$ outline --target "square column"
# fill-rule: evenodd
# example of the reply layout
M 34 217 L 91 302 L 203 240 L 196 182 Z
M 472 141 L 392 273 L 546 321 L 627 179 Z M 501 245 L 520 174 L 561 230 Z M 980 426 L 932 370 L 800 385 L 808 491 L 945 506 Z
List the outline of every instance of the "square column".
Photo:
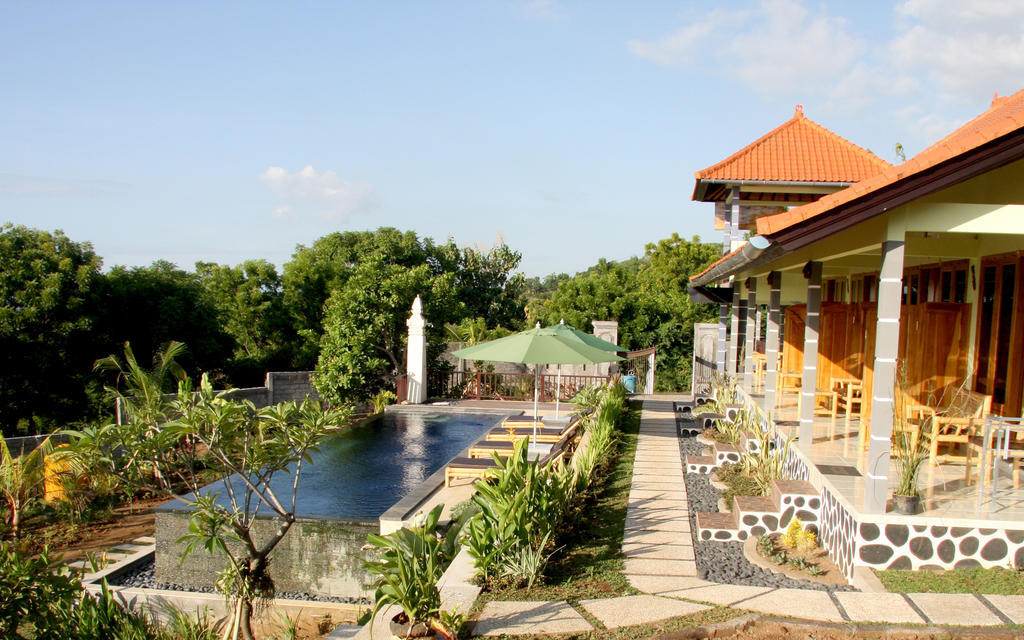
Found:
M 734 280 L 733 287 L 733 300 L 731 314 L 731 330 L 729 340 L 727 360 L 727 374 L 731 376 L 735 377 L 737 373 L 740 325 L 740 283 Z
M 778 356 L 780 345 L 781 284 L 782 276 L 781 272 L 773 271 L 768 276 L 768 282 L 770 289 L 765 349 L 766 356 L 765 404 L 770 416 L 774 414 L 777 397 L 777 380 Z
M 730 230 L 731 242 L 729 250 L 731 252 L 733 247 L 739 242 L 741 233 L 740 228 L 741 207 L 740 204 L 740 187 L 736 185 L 731 188 L 731 221 Z
M 810 452 L 813 439 L 813 428 L 817 379 L 818 340 L 820 325 L 822 262 L 807 262 L 804 268 L 804 275 L 808 282 L 805 327 L 802 379 L 800 409 L 800 420 L 798 445 L 806 452 Z
M 901 300 L 903 284 L 902 280 L 905 248 L 903 240 L 886 240 L 882 245 L 882 258 L 879 280 L 873 391 L 871 401 L 870 437 L 864 509 L 870 513 L 885 513 L 890 463 L 891 438 L 893 427 L 900 325 Z
M 743 386 L 748 392 L 752 392 L 754 385 L 754 351 L 757 307 L 756 300 L 756 290 L 757 282 L 755 278 L 748 278 L 745 282 L 747 291 L 745 342 L 745 354 Z
M 720 376 L 724 375 L 726 371 L 726 367 L 728 344 L 729 305 L 725 304 L 720 304 L 719 309 L 718 332 L 718 336 L 716 352 L 716 374 Z

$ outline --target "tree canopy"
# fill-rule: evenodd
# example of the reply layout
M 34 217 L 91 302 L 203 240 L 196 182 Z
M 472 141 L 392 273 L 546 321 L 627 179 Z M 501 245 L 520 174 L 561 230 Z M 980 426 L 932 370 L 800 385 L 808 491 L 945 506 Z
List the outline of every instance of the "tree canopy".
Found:
M 461 247 L 450 237 L 441 242 L 394 228 L 330 233 L 307 246 L 300 245 L 281 271 L 265 259 L 248 260 L 234 266 L 199 261 L 191 272 L 163 260 L 146 267 L 116 266 L 103 274 L 101 261 L 89 244 L 72 241 L 59 231 L 51 232 L 7 224 L 0 227 L 0 427 L 5 435 L 47 432 L 112 411 L 91 369 L 94 360 L 130 344 L 136 353 L 154 353 L 175 340 L 189 346 L 178 360 L 189 375 L 207 371 L 219 386 L 257 386 L 267 370 L 316 370 L 318 390 L 331 400 L 352 402 L 393 384 L 395 374 L 404 371 L 408 313 L 415 295 L 421 295 L 428 323 L 429 367 L 444 367 L 438 360 L 452 331 L 490 338 L 534 324 L 564 321 L 585 330 L 597 319 L 618 320 L 621 345 L 633 349 L 657 346 L 659 389 L 676 389 L 687 384 L 693 322 L 713 319 L 714 309 L 688 302 L 686 279 L 718 256 L 719 247 L 673 236 L 647 246 L 643 255 L 617 262 L 600 260 L 585 272 L 526 279 L 518 270 L 522 254 L 500 241 L 491 248 Z
M 3 363 L 0 367 L 0 425 L 4 433 L 52 431 L 61 421 L 78 418 L 87 404 L 89 368 L 94 356 L 80 348 L 95 329 L 101 261 L 95 254 L 90 244 L 71 241 L 61 231 L 49 232 L 8 224 L 0 226 L 0 349 Z
M 657 348 L 657 383 L 660 390 L 674 390 L 688 386 L 694 322 L 714 321 L 716 311 L 709 306 L 690 302 L 686 287 L 689 277 L 720 257 L 720 245 L 701 243 L 698 236 L 687 241 L 675 234 L 668 238 L 647 245 L 643 257 L 620 262 L 601 260 L 593 267 L 570 278 L 561 280 L 550 297 L 538 296 L 530 299 L 527 316 L 544 324 L 554 324 L 561 320 L 583 329 L 590 329 L 593 320 L 618 320 L 619 344 L 634 351 L 653 346 Z

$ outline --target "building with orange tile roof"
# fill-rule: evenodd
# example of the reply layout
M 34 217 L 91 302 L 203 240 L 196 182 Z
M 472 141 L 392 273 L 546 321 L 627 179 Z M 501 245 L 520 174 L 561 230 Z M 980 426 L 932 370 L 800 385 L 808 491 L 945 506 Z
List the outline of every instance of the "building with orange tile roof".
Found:
M 1024 210 L 1024 91 L 994 99 L 986 110 L 900 166 L 885 167 L 845 188 L 807 203 L 753 219 L 756 233 L 690 281 L 695 289 L 731 280 L 733 336 L 740 313 L 750 322 L 758 308 L 768 312 L 762 384 L 750 336 L 745 336 L 744 358 L 737 363 L 739 394 L 782 444 L 794 438 L 786 476 L 811 482 L 823 505 L 817 534 L 848 578 L 858 569 L 986 567 L 1024 564 L 1024 496 L 1014 479 L 1024 462 Z M 900 468 L 890 457 L 925 442 L 924 469 L 906 481 L 922 495 L 920 506 L 895 516 L 901 486 Z

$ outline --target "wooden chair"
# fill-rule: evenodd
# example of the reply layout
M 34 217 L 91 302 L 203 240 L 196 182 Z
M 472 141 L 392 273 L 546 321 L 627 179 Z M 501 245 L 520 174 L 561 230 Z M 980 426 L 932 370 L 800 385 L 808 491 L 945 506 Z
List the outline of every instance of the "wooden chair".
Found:
M 930 449 L 929 462 L 933 467 L 941 460 L 949 460 L 962 461 L 968 465 L 971 454 L 969 448 L 970 440 L 983 425 L 986 416 L 991 413 L 992 396 L 973 392 L 967 392 L 958 387 L 951 385 L 942 392 L 937 406 L 929 406 L 911 401 L 907 401 L 907 413 L 911 420 L 917 421 L 928 435 Z M 965 450 L 961 453 L 939 453 L 939 447 L 960 448 L 961 444 Z
M 840 408 L 844 411 L 846 427 L 849 427 L 851 416 L 862 417 L 864 400 L 863 395 L 863 384 L 860 380 L 852 378 L 832 378 L 831 417 L 836 420 Z

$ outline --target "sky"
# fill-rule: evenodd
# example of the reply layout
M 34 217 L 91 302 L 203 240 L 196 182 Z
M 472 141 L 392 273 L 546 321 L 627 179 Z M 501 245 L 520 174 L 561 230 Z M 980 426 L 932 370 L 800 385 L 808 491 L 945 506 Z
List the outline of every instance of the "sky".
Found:
M 795 105 L 802 104 L 806 116 L 893 163 L 898 142 L 910 157 L 989 106 L 993 96 L 1024 90 L 1024 0 L 614 2 L 554 0 L 478 0 L 462 2 L 186 3 L 156 2 L 7 2 L 0 7 L 0 220 L 47 230 L 61 229 L 73 240 L 90 242 L 108 267 L 168 260 L 190 270 L 197 260 L 234 264 L 255 257 L 283 265 L 297 248 L 331 232 L 390 226 L 485 249 L 501 238 L 523 254 L 521 269 L 530 276 L 583 270 L 603 257 L 617 260 L 644 253 L 644 245 L 676 233 L 717 241 L 711 205 L 691 202 L 695 171 L 712 165 L 792 117 Z

